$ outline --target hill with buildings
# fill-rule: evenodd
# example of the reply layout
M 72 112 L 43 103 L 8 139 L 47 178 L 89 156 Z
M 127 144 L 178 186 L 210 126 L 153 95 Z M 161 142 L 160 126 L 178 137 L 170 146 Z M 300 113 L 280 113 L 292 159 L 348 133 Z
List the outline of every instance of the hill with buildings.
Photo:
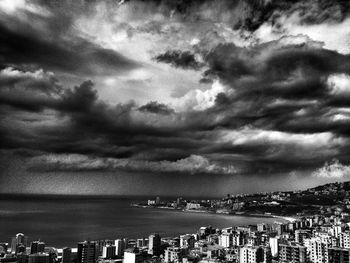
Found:
M 292 191 L 285 191 L 269 192 L 250 194 L 229 194 L 224 198 L 213 200 L 185 200 L 180 197 L 175 200 L 163 201 L 158 197 L 135 205 L 141 207 L 176 209 L 186 211 L 199 212 L 223 213 L 228 214 L 278 216 L 301 216 L 319 214 L 325 215 L 339 212 L 350 212 L 350 197 L 349 193 L 350 187 L 350 181 L 348 182 L 339 182 L 322 185 L 304 190 Z

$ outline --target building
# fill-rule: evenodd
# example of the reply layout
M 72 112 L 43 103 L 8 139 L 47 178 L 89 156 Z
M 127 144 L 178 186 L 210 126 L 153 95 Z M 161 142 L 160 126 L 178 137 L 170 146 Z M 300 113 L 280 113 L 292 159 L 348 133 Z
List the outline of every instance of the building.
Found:
M 24 253 L 19 253 L 16 255 L 17 261 L 17 263 L 27 263 L 28 261 L 28 255 L 27 255 Z
M 84 241 L 86 242 L 82 242 L 78 243 L 77 253 L 77 257 L 78 263 L 95 263 L 96 257 L 97 259 L 96 249 L 96 245 L 94 242 Z
M 288 243 L 290 244 L 279 244 L 278 249 L 278 258 L 279 262 L 302 263 L 307 261 L 306 253 L 306 247 L 296 244 Z
M 27 245 L 27 235 L 26 237 L 23 233 L 19 233 L 14 237 L 12 238 L 11 245 L 11 252 L 15 254 L 19 253 L 20 251 L 18 249 L 19 246 L 23 246 L 26 247 Z
M 278 250 L 279 238 L 275 237 L 270 237 L 269 240 L 269 244 L 271 251 L 272 258 L 273 257 L 277 257 L 278 255 Z
M 143 261 L 143 257 L 142 252 L 141 254 L 137 248 L 132 248 L 134 249 L 126 249 L 124 252 L 124 259 L 123 263 L 142 263 Z
M 122 257 L 123 256 L 125 247 L 124 242 L 122 239 L 116 239 L 114 245 L 115 243 L 116 251 L 116 255 L 120 257 Z
M 0 242 L 0 254 L 3 253 L 7 253 L 8 247 L 8 243 L 6 243 L 2 242 L 1 244 Z
M 304 240 L 311 237 L 311 231 L 309 230 L 297 230 L 294 232 L 295 236 L 295 242 L 296 242 L 303 245 L 304 244 Z
M 149 236 L 148 254 L 155 255 L 155 256 L 159 256 L 161 253 L 161 239 L 159 234 L 153 234 Z
M 257 224 L 257 231 L 262 232 L 266 231 L 267 227 L 265 223 L 259 223 L 261 224 Z
M 16 249 L 17 250 L 17 254 L 20 253 L 26 253 L 26 245 L 25 247 L 22 243 L 21 245 L 18 245 Z
M 72 261 L 72 252 L 71 248 L 65 247 L 64 249 L 63 247 L 62 254 L 62 263 L 71 263 Z
M 276 235 L 280 235 L 287 230 L 287 225 L 282 223 L 275 223 L 271 225 L 272 230 L 278 234 Z
M 339 248 L 329 248 L 328 251 L 328 263 L 349 263 L 350 261 L 350 251 L 349 249 Z
M 346 231 L 342 232 L 338 234 L 339 242 L 339 247 L 344 248 L 350 248 L 350 231 Z
M 195 239 L 193 235 L 187 234 L 185 235 L 180 235 L 180 247 L 194 248 L 192 247 L 194 247 Z
M 219 236 L 219 245 L 224 247 L 228 248 L 233 246 L 233 234 L 231 233 L 224 233 Z
M 116 256 L 116 246 L 110 245 L 105 245 L 107 246 L 103 246 L 102 253 L 102 257 L 106 259 L 110 259 Z
M 148 200 L 147 203 L 148 206 L 151 206 L 156 204 L 156 201 L 154 200 Z
M 264 262 L 264 251 L 262 247 L 249 246 L 247 245 L 241 248 L 240 249 L 239 262 L 242 263 L 260 263 Z
M 182 260 L 183 252 L 181 248 L 177 247 L 169 247 L 165 250 L 164 261 L 165 263 L 176 262 L 181 262 Z
M 32 244 L 31 245 L 30 254 L 32 254 L 40 253 L 44 252 L 45 248 L 45 243 L 40 241 L 34 241 L 30 243 Z
M 186 210 L 197 210 L 201 208 L 201 205 L 198 203 L 187 203 L 186 206 Z
M 309 260 L 313 263 L 328 263 L 328 249 L 331 245 L 331 243 L 327 240 L 323 240 L 319 237 L 315 237 L 308 240 L 306 244 L 307 244 L 307 252 L 308 250 Z
M 264 246 L 263 249 L 263 263 L 270 263 L 272 262 L 272 258 L 271 251 L 270 247 L 266 246 Z
M 28 257 L 28 263 L 49 263 L 49 255 L 45 253 L 37 253 L 35 254 L 30 254 Z

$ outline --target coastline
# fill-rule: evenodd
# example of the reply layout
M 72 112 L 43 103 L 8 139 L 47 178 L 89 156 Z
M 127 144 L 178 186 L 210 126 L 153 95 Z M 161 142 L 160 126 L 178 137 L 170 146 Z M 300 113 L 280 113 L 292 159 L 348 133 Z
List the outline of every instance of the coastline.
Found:
M 234 212 L 234 213 L 213 211 L 209 210 L 190 210 L 171 207 L 162 206 L 156 207 L 158 206 L 151 206 L 132 203 L 130 206 L 138 208 L 157 209 L 168 210 L 172 210 L 187 213 L 203 213 L 221 215 L 234 216 L 251 217 L 272 218 L 281 219 L 288 222 L 293 222 L 297 220 L 299 218 L 291 216 L 287 216 L 271 214 L 267 213 L 267 214 L 254 213 L 244 212 Z
M 292 222 L 296 222 L 294 221 L 298 220 L 298 217 L 286 216 L 282 216 L 274 215 L 271 217 L 283 219 L 292 223 Z

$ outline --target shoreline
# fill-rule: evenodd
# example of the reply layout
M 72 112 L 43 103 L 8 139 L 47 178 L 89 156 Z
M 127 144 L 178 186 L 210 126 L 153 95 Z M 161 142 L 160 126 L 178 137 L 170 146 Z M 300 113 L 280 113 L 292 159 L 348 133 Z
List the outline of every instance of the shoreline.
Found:
M 299 218 L 295 216 L 289 216 L 270 214 L 264 214 L 256 213 L 242 212 L 228 213 L 230 212 L 225 213 L 221 212 L 206 210 L 191 210 L 181 209 L 172 207 L 158 206 L 160 207 L 144 205 L 136 204 L 130 204 L 130 206 L 138 208 L 154 209 L 171 210 L 187 213 L 202 213 L 219 215 L 234 216 L 251 217 L 272 218 L 281 219 L 288 222 L 293 222 L 295 221 Z
M 292 223 L 298 220 L 298 217 L 286 216 L 282 216 L 274 215 L 271 217 L 283 219 Z

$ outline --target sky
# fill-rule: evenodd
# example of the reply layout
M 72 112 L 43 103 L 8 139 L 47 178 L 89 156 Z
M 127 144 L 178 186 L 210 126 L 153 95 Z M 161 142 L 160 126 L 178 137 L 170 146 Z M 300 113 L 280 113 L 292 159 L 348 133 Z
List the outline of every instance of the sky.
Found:
M 82 0 L 0 0 L 0 193 L 83 195 L 159 195 L 222 196 L 228 193 L 247 193 L 269 191 L 302 189 L 330 182 L 350 180 L 350 2 L 319 0 L 298 1 L 256 0 L 196 0 L 106 1 Z

